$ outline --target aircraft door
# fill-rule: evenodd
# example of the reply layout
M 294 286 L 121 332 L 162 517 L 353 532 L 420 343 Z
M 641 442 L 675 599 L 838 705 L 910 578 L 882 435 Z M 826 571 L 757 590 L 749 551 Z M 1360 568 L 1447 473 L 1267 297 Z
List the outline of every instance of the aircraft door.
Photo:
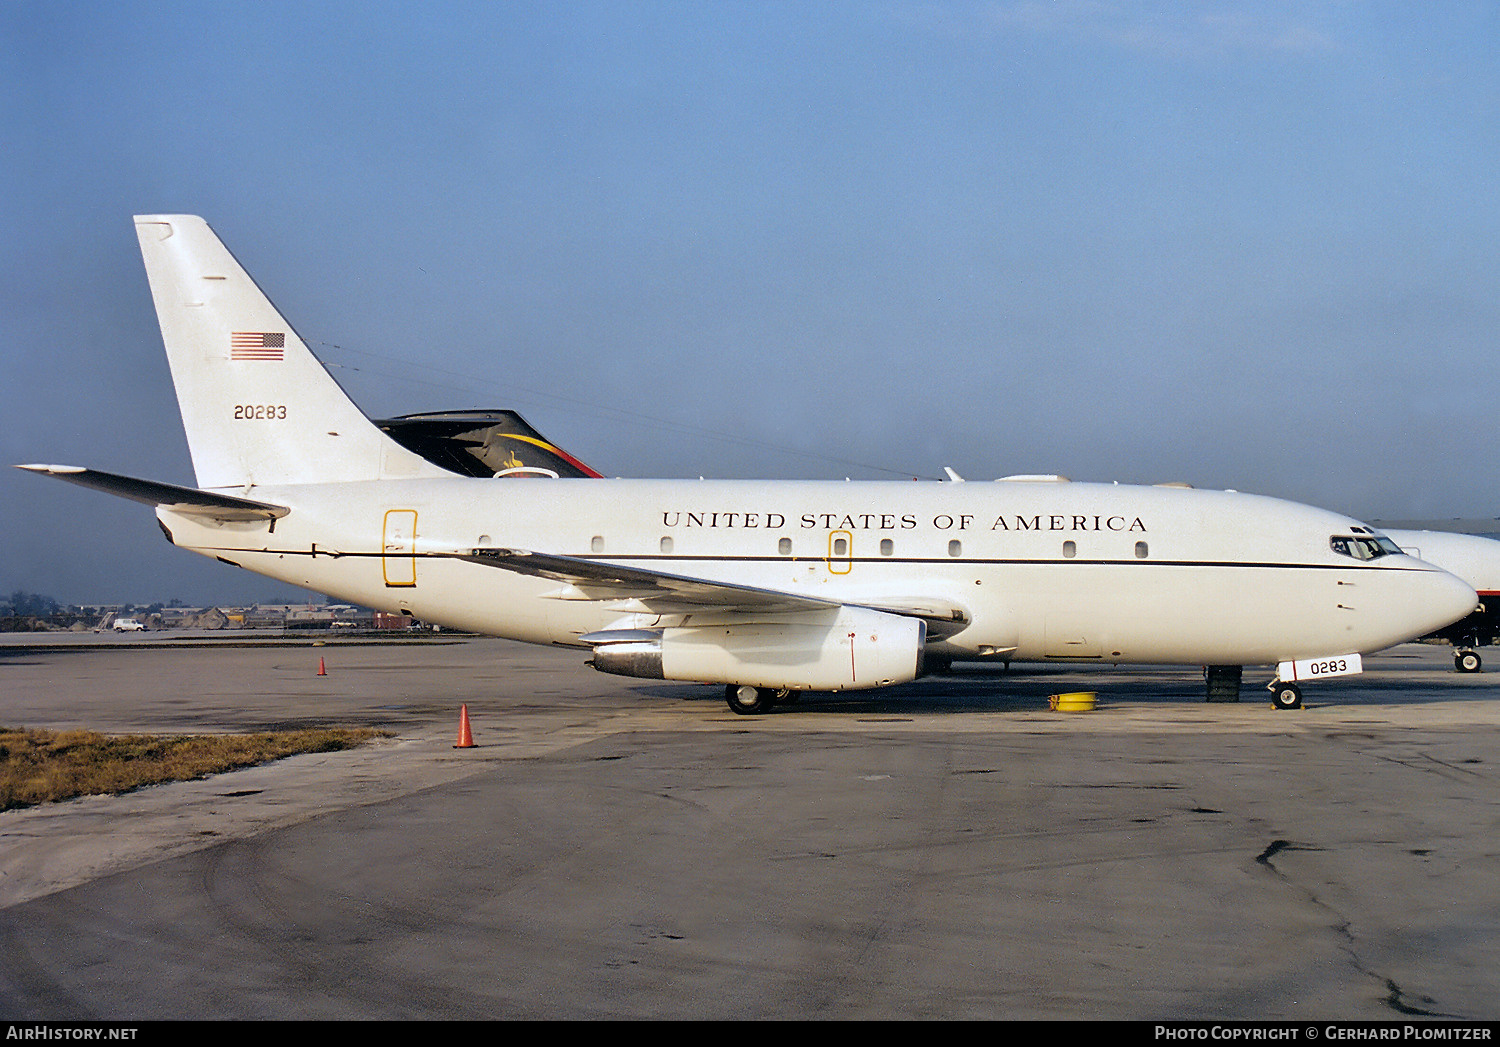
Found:
M 415 553 L 417 512 L 413 510 L 388 510 L 384 517 L 382 543 L 382 568 L 386 587 L 414 587 L 416 583 L 416 558 Z
M 852 533 L 847 530 L 834 530 L 828 534 L 828 554 L 826 560 L 829 572 L 836 575 L 846 575 L 851 572 L 853 560 L 852 553 Z

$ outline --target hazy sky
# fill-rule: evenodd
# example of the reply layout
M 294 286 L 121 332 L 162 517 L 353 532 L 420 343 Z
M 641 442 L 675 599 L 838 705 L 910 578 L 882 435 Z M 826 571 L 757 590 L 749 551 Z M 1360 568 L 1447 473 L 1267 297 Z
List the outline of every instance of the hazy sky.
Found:
M 865 478 L 1055 472 L 1087 480 L 1187 481 L 1288 497 L 1367 517 L 1500 516 L 1492 438 L 1500 313 L 1500 6 L 1488 3 L 1271 2 L 673 3 L 124 3 L 9 0 L 0 5 L 0 197 L 10 217 L 0 244 L 0 461 L 80 464 L 186 484 L 193 479 L 130 215 L 201 213 L 369 414 L 511 406 L 583 460 L 612 475 Z M 270 599 L 288 588 L 168 547 L 147 508 L 6 468 L 0 476 L 0 593 L 25 588 L 65 601 Z

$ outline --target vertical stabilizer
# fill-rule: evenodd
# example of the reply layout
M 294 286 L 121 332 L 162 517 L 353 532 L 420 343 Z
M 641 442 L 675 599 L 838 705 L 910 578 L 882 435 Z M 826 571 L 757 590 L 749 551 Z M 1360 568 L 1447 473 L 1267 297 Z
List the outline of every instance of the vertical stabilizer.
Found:
M 449 475 L 388 438 L 363 415 L 202 219 L 185 215 L 136 216 L 135 222 L 197 479 L 202 489 Z

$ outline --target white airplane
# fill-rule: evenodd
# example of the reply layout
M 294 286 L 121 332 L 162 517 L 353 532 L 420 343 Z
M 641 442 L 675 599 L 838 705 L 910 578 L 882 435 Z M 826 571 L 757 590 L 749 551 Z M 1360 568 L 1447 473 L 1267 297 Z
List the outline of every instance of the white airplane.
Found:
M 178 546 L 337 598 L 459 629 L 592 651 L 594 668 L 626 676 L 723 684 L 732 711 L 762 713 L 788 692 L 876 688 L 917 678 L 926 655 L 1051 661 L 1206 665 L 1210 700 L 1237 700 L 1242 665 L 1276 664 L 1273 703 L 1298 708 L 1300 679 L 1360 671 L 1360 656 L 1433 631 L 1473 611 L 1477 594 L 1464 581 L 1400 551 L 1388 538 L 1350 518 L 1295 503 L 1233 492 L 1081 483 L 1032 477 L 991 483 L 706 481 L 547 478 L 522 482 L 457 475 L 406 449 L 364 417 L 200 217 L 164 214 L 135 219 L 199 487 L 185 488 L 72 466 L 23 467 L 153 505 L 164 533 Z

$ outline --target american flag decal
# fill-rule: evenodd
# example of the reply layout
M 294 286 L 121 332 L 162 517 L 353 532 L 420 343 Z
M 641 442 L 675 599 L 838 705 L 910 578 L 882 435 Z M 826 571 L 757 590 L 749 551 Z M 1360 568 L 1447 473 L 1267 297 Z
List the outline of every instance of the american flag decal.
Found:
M 286 334 L 279 332 L 232 332 L 231 338 L 230 360 L 261 360 L 278 361 L 282 360 Z

